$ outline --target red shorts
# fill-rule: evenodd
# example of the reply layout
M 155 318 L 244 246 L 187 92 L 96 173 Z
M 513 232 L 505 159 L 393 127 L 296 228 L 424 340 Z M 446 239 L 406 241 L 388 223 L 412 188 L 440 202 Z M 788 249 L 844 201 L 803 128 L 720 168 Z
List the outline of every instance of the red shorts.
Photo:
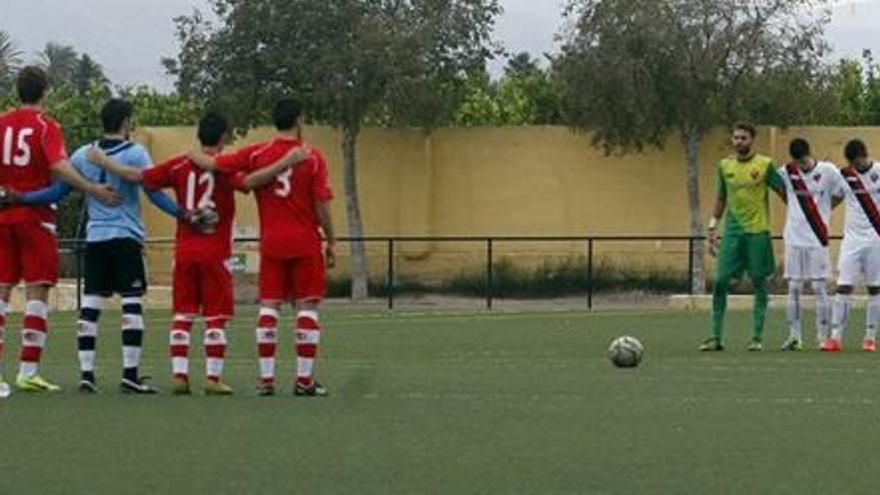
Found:
M 54 286 L 58 281 L 59 259 L 58 245 L 54 225 L 30 222 L 14 224 L 0 224 L 0 285 L 16 285 L 23 279 L 26 284 Z
M 234 305 L 233 280 L 231 270 L 227 262 L 184 261 L 175 263 L 173 274 L 173 311 L 179 314 L 196 315 L 201 314 L 206 317 L 218 317 L 229 319 L 234 315 Z
M 323 255 L 319 254 L 315 256 L 286 259 L 280 259 L 261 256 L 259 277 L 260 295 L 261 301 L 286 301 L 319 300 L 323 298 L 326 292 L 325 267 Z

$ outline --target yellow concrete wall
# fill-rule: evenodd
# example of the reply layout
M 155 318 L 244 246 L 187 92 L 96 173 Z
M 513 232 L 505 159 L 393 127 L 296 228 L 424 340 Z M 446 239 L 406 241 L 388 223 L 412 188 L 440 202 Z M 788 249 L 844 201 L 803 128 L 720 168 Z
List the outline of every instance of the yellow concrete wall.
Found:
M 360 137 L 358 150 L 361 205 L 367 235 L 388 236 L 661 235 L 686 235 L 689 227 L 683 146 L 673 137 L 664 149 L 624 156 L 607 156 L 590 144 L 589 136 L 558 127 L 530 127 L 526 128 L 489 128 L 441 129 L 429 135 L 417 130 L 366 129 Z M 402 245 L 398 262 L 403 272 L 442 274 L 482 265 L 484 245 L 478 243 L 425 243 Z M 816 156 L 839 160 L 844 141 L 858 135 L 870 143 L 880 137 L 880 130 L 867 128 L 766 128 L 761 129 L 756 148 L 781 160 L 786 157 L 788 140 L 801 135 L 812 141 Z M 682 243 L 649 242 L 638 244 L 606 243 L 595 248 L 601 260 L 614 264 L 685 267 L 687 247 Z M 340 236 L 347 233 L 339 131 L 320 127 L 306 130 L 306 140 L 326 152 L 336 196 L 334 214 Z M 728 153 L 728 132 L 719 129 L 706 138 L 700 152 L 700 182 L 703 219 L 709 216 L 714 198 L 715 163 Z M 193 128 L 150 128 L 141 130 L 140 137 L 158 161 L 195 145 Z M 578 243 L 517 244 L 503 243 L 495 247 L 498 254 L 526 261 L 583 254 L 584 246 Z M 242 234 L 256 233 L 257 217 L 253 200 L 239 195 L 238 231 Z M 172 236 L 173 224 L 154 208 L 146 208 L 146 219 L 151 236 Z M 152 271 L 158 275 L 170 268 L 169 256 L 156 249 L 151 251 Z M 384 245 L 370 245 L 371 263 L 376 270 L 384 266 Z M 235 144 L 240 145 L 269 137 L 273 131 L 259 128 Z M 782 206 L 774 202 L 774 229 L 779 233 L 784 219 Z M 839 232 L 841 223 L 836 213 L 834 231 Z

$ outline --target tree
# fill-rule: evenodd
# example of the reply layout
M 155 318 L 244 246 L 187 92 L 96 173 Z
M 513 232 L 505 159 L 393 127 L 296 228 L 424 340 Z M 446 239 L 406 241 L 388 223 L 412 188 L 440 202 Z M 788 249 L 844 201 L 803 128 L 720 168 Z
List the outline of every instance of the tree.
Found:
M 72 77 L 72 82 L 77 91 L 81 94 L 87 93 L 92 86 L 105 87 L 109 87 L 109 81 L 104 72 L 103 67 L 92 59 L 89 55 L 84 53 L 80 55 L 76 63 Z
M 346 208 L 350 236 L 357 239 L 364 236 L 357 184 L 357 137 L 365 123 L 407 123 L 431 128 L 451 117 L 461 97 L 465 72 L 483 64 L 491 55 L 490 31 L 500 9 L 497 0 L 330 0 L 319 2 L 308 0 L 256 0 L 252 1 L 210 0 L 219 26 L 210 25 L 199 12 L 176 19 L 180 50 L 176 60 L 164 61 L 169 73 L 177 77 L 177 86 L 182 95 L 203 98 L 228 111 L 240 125 L 249 126 L 266 121 L 273 99 L 292 93 L 307 101 L 313 120 L 341 128 Z M 352 298 L 366 298 L 368 276 L 364 243 L 352 242 Z
M 21 63 L 21 51 L 17 48 L 9 34 L 4 31 L 0 31 L 0 96 L 7 92 L 12 86 L 14 75 Z
M 685 148 L 691 236 L 703 236 L 698 184 L 699 172 L 698 153 L 702 139 L 715 125 L 730 124 L 736 119 L 760 117 L 760 124 L 785 125 L 810 109 L 795 98 L 804 92 L 813 76 L 822 72 L 821 58 L 826 48 L 821 35 L 828 12 L 813 13 L 820 2 L 808 0 L 698 0 L 569 0 L 565 14 L 574 26 L 565 36 L 561 53 L 554 62 L 554 68 L 565 88 L 567 117 L 572 127 L 593 132 L 593 142 L 610 153 L 664 146 L 669 134 L 676 134 Z M 693 287 L 701 293 L 705 289 L 702 243 L 696 243 Z
M 45 69 L 51 85 L 58 87 L 62 85 L 73 83 L 79 58 L 77 51 L 71 46 L 49 41 L 44 49 L 39 55 L 40 63 Z
M 540 67 L 539 62 L 526 52 L 522 52 L 509 59 L 503 75 L 499 80 L 493 82 L 485 69 L 470 74 L 466 83 L 465 97 L 456 112 L 454 123 L 461 126 L 513 126 L 536 125 L 554 125 L 563 123 L 563 101 L 561 88 L 554 76 L 549 70 Z

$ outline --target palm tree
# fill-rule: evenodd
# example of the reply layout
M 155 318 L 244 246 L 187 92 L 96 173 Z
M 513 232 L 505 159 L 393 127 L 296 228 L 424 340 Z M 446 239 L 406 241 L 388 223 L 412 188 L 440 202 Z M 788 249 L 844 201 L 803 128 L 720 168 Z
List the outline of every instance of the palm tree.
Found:
M 75 80 L 75 75 L 79 59 L 78 54 L 75 49 L 71 46 L 53 42 L 49 42 L 43 51 L 39 54 L 40 62 L 46 71 L 50 81 L 53 86 L 58 86 L 66 84 L 73 84 Z
M 0 93 L 5 93 L 9 88 L 15 72 L 21 64 L 21 58 L 22 52 L 18 50 L 11 37 L 6 31 L 0 31 Z

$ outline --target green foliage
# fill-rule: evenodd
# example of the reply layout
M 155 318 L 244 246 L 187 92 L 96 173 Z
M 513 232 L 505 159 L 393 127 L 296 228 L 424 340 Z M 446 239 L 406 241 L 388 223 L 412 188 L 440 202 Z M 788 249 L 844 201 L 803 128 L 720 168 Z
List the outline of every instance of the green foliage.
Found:
M 270 107 L 279 96 L 293 93 L 307 102 L 313 120 L 355 130 L 366 122 L 433 127 L 450 119 L 463 92 L 464 75 L 482 65 L 491 53 L 488 39 L 494 20 L 500 9 L 496 0 L 442 0 L 355 2 L 343 0 L 320 2 L 305 0 L 257 0 L 253 1 L 210 0 L 218 25 L 209 24 L 201 13 L 176 18 L 180 51 L 176 58 L 163 61 L 170 74 L 175 75 L 180 94 L 206 100 L 228 112 L 243 127 L 267 123 Z
M 825 18 L 808 15 L 809 10 L 820 3 L 808 0 L 748 1 L 709 0 L 705 1 L 661 0 L 649 2 L 634 0 L 571 0 L 566 14 L 575 27 L 567 37 L 554 66 L 564 86 L 568 119 L 572 126 L 594 132 L 595 141 L 608 151 L 640 149 L 646 146 L 662 146 L 670 133 L 678 131 L 692 139 L 701 136 L 710 128 L 746 118 L 765 124 L 786 125 L 795 122 L 810 110 L 801 97 L 811 89 L 810 83 L 821 70 L 825 47 L 822 35 Z
M 557 80 L 549 70 L 541 68 L 527 53 L 520 53 L 511 59 L 502 78 L 497 81 L 491 81 L 485 70 L 472 75 L 468 79 L 466 96 L 458 109 L 453 124 L 467 126 L 552 125 L 563 123 L 563 93 Z
M 14 75 L 21 63 L 21 57 L 22 53 L 15 44 L 8 33 L 4 31 L 0 31 L 0 100 L 12 89 Z

